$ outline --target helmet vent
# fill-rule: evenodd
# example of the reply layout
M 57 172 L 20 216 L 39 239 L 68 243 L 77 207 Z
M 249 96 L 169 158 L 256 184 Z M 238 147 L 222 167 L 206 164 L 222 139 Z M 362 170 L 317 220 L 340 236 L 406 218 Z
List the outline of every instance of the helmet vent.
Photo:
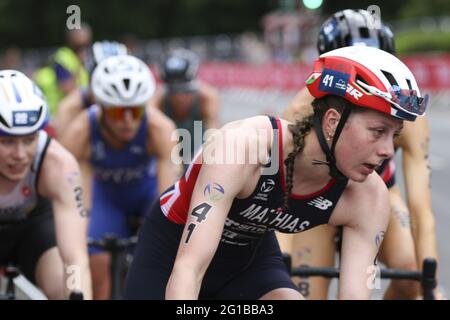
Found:
M 360 37 L 363 38 L 369 38 L 369 31 L 367 27 L 360 27 L 359 29 Z
M 1 115 L 0 117 L 0 123 L 5 126 L 9 128 L 10 128 L 10 127 Z
M 405 79 L 407 83 L 409 89 L 412 90 L 412 88 L 411 81 L 409 79 Z
M 394 77 L 391 73 L 386 71 L 380 70 L 387 79 L 389 83 L 393 86 L 396 85 L 398 86 L 398 84 Z
M 117 95 L 121 96 L 121 95 L 115 84 L 111 84 L 112 89 L 113 88 Z
M 129 90 L 130 80 L 129 78 L 125 78 L 124 80 L 123 78 L 123 82 L 125 86 L 126 90 Z

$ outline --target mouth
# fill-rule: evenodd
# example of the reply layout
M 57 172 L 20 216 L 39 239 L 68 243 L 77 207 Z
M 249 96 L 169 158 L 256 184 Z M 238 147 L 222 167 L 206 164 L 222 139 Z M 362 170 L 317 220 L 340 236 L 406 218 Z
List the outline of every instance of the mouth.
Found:
M 22 173 L 27 169 L 28 165 L 26 164 L 16 164 L 12 165 L 9 165 L 7 166 L 9 171 L 13 174 L 18 174 Z
M 364 170 L 367 174 L 371 174 L 374 171 L 380 167 L 380 165 L 379 163 L 375 164 L 371 163 L 363 163 L 362 166 L 365 170 Z

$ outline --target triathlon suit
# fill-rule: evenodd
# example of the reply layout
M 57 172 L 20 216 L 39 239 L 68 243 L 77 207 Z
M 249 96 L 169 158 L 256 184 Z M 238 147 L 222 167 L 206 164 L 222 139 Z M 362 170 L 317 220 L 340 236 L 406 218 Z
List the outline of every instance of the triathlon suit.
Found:
M 145 214 L 151 203 L 158 196 L 158 189 L 156 171 L 156 161 L 154 157 L 147 154 L 147 117 L 145 113 L 141 124 L 134 139 L 123 148 L 119 150 L 113 149 L 103 138 L 100 133 L 99 123 L 97 119 L 98 108 L 94 105 L 89 110 L 91 157 L 90 161 L 94 172 L 91 217 L 88 236 L 94 239 L 100 239 L 106 234 L 114 234 L 121 238 L 131 237 L 132 233 L 130 222 L 134 219 Z M 90 247 L 90 253 L 97 253 L 103 250 Z
M 346 187 L 348 180 L 331 179 L 327 185 L 317 192 L 307 195 L 290 194 L 289 207 L 285 213 L 279 209 L 283 204 L 284 190 L 286 189 L 284 167 L 280 166 L 273 174 L 261 174 L 253 193 L 245 199 L 234 199 L 226 220 L 217 251 L 203 279 L 199 299 L 257 299 L 275 288 L 290 288 L 298 290 L 290 278 L 289 272 L 283 260 L 274 230 L 286 233 L 301 232 L 328 222 L 333 210 Z M 133 263 L 128 274 L 125 293 L 126 299 L 164 299 L 166 285 L 172 269 L 188 212 L 191 196 L 202 164 L 193 161 L 184 176 L 162 195 L 159 203 L 154 203 L 140 232 L 140 236 Z M 279 152 L 272 152 L 271 160 L 282 164 L 282 136 L 280 120 L 269 116 L 274 132 L 274 143 L 271 149 Z M 214 185 L 208 185 L 203 192 L 207 195 L 217 196 L 221 189 Z
M 38 134 L 37 151 L 30 169 L 26 176 L 22 179 L 10 193 L 0 195 L 0 264 L 14 263 L 30 281 L 35 282 L 35 269 L 39 259 L 45 251 L 56 246 L 56 242 L 52 207 L 50 201 L 39 195 L 37 189 L 42 163 L 51 139 L 45 131 L 41 130 Z

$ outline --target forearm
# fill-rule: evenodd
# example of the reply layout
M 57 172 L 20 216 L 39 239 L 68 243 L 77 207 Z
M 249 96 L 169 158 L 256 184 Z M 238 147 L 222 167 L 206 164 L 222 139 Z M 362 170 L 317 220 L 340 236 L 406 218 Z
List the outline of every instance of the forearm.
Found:
M 188 271 L 186 267 L 183 267 L 184 271 L 177 271 L 177 267 L 174 267 L 166 288 L 166 300 L 193 300 L 198 299 L 198 297 L 201 285 L 201 280 L 192 272 Z
M 423 260 L 426 258 L 438 258 L 438 253 L 436 237 L 434 216 L 430 210 L 422 210 L 420 214 L 416 214 L 412 209 L 411 214 L 412 233 L 414 240 L 418 267 L 422 269 Z
M 82 257 L 78 259 L 72 259 L 69 261 L 64 261 L 64 269 L 65 296 L 69 297 L 70 293 L 74 291 L 81 291 L 85 300 L 92 300 L 92 287 L 90 269 L 89 263 L 88 259 Z

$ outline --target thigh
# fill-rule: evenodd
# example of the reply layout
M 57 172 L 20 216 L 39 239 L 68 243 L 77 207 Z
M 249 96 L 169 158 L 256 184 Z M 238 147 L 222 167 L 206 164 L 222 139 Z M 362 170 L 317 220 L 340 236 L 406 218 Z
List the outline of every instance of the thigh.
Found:
M 164 299 L 166 286 L 172 270 L 184 225 L 177 225 L 169 221 L 163 214 L 160 209 L 159 204 L 155 202 L 147 217 L 145 218 L 144 223 L 139 232 L 139 240 L 135 252 L 133 260 L 127 275 L 124 295 L 125 299 Z
M 235 264 L 241 264 L 241 269 L 237 271 L 232 266 L 226 267 L 226 269 L 234 270 L 234 276 L 229 280 L 216 292 L 212 298 L 217 299 L 241 299 L 256 300 L 275 290 L 278 292 L 297 292 L 299 298 L 298 289 L 290 278 L 289 272 L 283 260 L 275 235 L 273 233 L 266 235 L 266 237 L 255 250 L 255 256 L 247 267 L 242 261 L 249 261 L 249 254 L 246 250 L 247 257 L 236 255 Z M 212 263 L 212 267 L 217 266 L 216 270 L 224 270 L 225 268 L 222 264 L 223 259 L 219 258 L 215 258 Z M 206 275 L 211 278 L 214 276 L 210 273 Z M 205 279 L 204 284 L 212 281 Z M 229 256 L 226 262 L 230 261 Z M 219 275 L 215 275 L 219 279 Z M 217 255 L 220 255 L 220 250 Z
M 18 248 L 17 259 L 20 269 L 29 280 L 35 283 L 36 282 L 35 275 L 38 262 L 43 254 L 48 250 L 56 247 L 56 242 L 55 229 L 52 209 L 49 202 L 42 205 L 40 205 L 31 213 L 29 218 L 24 226 L 24 232 Z
M 307 231 L 293 235 L 292 253 L 291 254 L 293 267 L 333 267 L 335 262 L 336 242 L 336 228 L 329 225 L 322 225 Z M 322 277 L 293 277 L 294 282 L 297 284 L 303 296 L 308 299 L 327 299 L 328 295 L 328 290 L 330 279 Z
M 91 238 L 96 239 L 100 239 L 106 234 L 113 234 L 121 238 L 129 237 L 131 233 L 128 223 L 127 216 L 127 212 L 118 207 L 115 203 L 121 195 L 104 188 L 100 185 L 94 183 L 94 187 L 92 201 L 92 207 L 91 211 L 88 235 Z M 88 252 L 93 255 L 104 251 L 101 249 L 90 247 Z

